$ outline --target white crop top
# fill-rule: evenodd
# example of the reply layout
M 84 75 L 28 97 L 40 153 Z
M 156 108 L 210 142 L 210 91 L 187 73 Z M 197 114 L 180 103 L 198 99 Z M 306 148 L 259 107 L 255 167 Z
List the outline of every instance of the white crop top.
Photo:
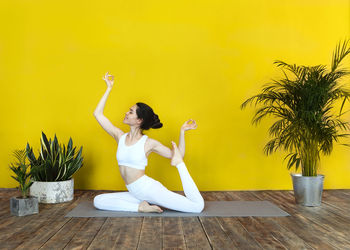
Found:
M 147 135 L 143 135 L 136 143 L 130 146 L 125 145 L 125 141 L 127 133 L 125 133 L 120 137 L 117 151 L 116 156 L 118 163 L 118 165 L 126 166 L 138 169 L 140 169 L 144 170 L 148 163 L 147 158 L 145 155 L 144 147 L 147 139 Z

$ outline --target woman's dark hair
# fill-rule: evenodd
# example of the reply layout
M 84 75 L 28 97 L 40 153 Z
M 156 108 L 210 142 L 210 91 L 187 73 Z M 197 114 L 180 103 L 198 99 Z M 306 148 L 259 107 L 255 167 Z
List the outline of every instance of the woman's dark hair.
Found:
M 136 113 L 139 119 L 142 119 L 143 121 L 140 127 L 143 130 L 149 130 L 150 128 L 157 129 L 162 127 L 163 125 L 160 121 L 158 115 L 154 113 L 151 107 L 144 103 L 139 102 L 135 104 L 137 105 Z

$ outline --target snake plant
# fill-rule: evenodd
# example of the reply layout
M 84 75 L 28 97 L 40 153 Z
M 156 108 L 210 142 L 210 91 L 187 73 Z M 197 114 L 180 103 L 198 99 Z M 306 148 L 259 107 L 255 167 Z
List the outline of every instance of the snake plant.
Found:
M 58 142 L 56 135 L 53 140 L 47 140 L 46 136 L 42 131 L 41 142 L 41 146 L 38 158 L 36 158 L 31 147 L 27 142 L 26 150 L 27 158 L 29 159 L 31 167 L 32 179 L 35 181 L 42 181 L 46 182 L 53 181 L 63 181 L 71 179 L 73 174 L 79 169 L 83 166 L 82 147 L 80 149 L 77 153 L 75 151 L 77 147 L 73 147 L 73 143 L 72 138 L 70 138 L 67 147 L 65 145 L 61 146 Z
M 28 170 L 29 164 L 26 164 L 26 153 L 25 149 L 21 150 L 15 150 L 13 154 L 17 160 L 17 162 L 13 163 L 10 164 L 10 168 L 15 174 L 15 176 L 10 176 L 13 178 L 19 183 L 19 187 L 18 187 L 21 192 L 22 198 L 27 198 L 28 196 L 30 186 L 34 183 L 32 181 L 30 178 L 31 174 Z
M 253 116 L 252 123 L 256 125 L 264 118 L 271 116 L 276 120 L 270 128 L 269 133 L 272 138 L 264 147 L 264 152 L 268 155 L 280 149 L 290 152 L 284 159 L 288 159 L 287 168 L 295 166 L 296 170 L 301 166 L 303 176 L 316 176 L 320 158 L 320 151 L 325 155 L 329 155 L 333 149 L 333 142 L 339 142 L 339 139 L 349 136 L 347 132 L 350 127 L 349 122 L 339 119 L 346 112 L 342 112 L 345 103 L 349 100 L 350 92 L 341 82 L 350 72 L 343 68 L 339 68 L 340 64 L 346 56 L 350 54 L 349 41 L 343 41 L 338 43 L 332 57 L 331 68 L 327 69 L 326 65 L 307 66 L 291 64 L 280 61 L 273 62 L 282 70 L 284 77 L 279 80 L 273 80 L 265 85 L 261 93 L 251 97 L 241 104 L 241 109 L 245 108 L 249 103 L 259 107 Z M 340 109 L 339 114 L 333 110 L 339 105 Z M 350 146 L 347 143 L 341 145 Z

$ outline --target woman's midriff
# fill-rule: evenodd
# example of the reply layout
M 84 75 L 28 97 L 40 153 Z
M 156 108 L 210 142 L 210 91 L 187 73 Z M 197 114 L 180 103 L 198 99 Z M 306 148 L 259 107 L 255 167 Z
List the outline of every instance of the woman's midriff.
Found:
M 129 167 L 125 166 L 119 166 L 119 169 L 122 177 L 126 185 L 128 185 L 135 181 L 144 175 L 145 175 L 145 170 L 142 170 Z

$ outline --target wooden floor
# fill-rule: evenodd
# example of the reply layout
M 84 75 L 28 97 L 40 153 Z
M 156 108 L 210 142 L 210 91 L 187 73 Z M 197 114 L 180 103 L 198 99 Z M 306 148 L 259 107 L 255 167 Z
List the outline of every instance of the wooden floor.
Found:
M 118 218 L 64 218 L 65 214 L 72 209 L 82 200 L 92 200 L 95 195 L 109 191 L 75 190 L 75 197 L 73 202 L 58 204 L 39 204 L 39 214 L 21 217 L 9 215 L 9 198 L 18 194 L 15 189 L 0 189 L 0 249 L 87 249 L 221 249 L 350 249 L 350 190 L 324 190 L 322 206 L 313 208 L 296 205 L 292 191 L 249 191 L 201 192 L 206 201 L 227 200 L 269 200 L 291 215 L 287 217 L 189 217 L 185 218 L 153 217 Z

